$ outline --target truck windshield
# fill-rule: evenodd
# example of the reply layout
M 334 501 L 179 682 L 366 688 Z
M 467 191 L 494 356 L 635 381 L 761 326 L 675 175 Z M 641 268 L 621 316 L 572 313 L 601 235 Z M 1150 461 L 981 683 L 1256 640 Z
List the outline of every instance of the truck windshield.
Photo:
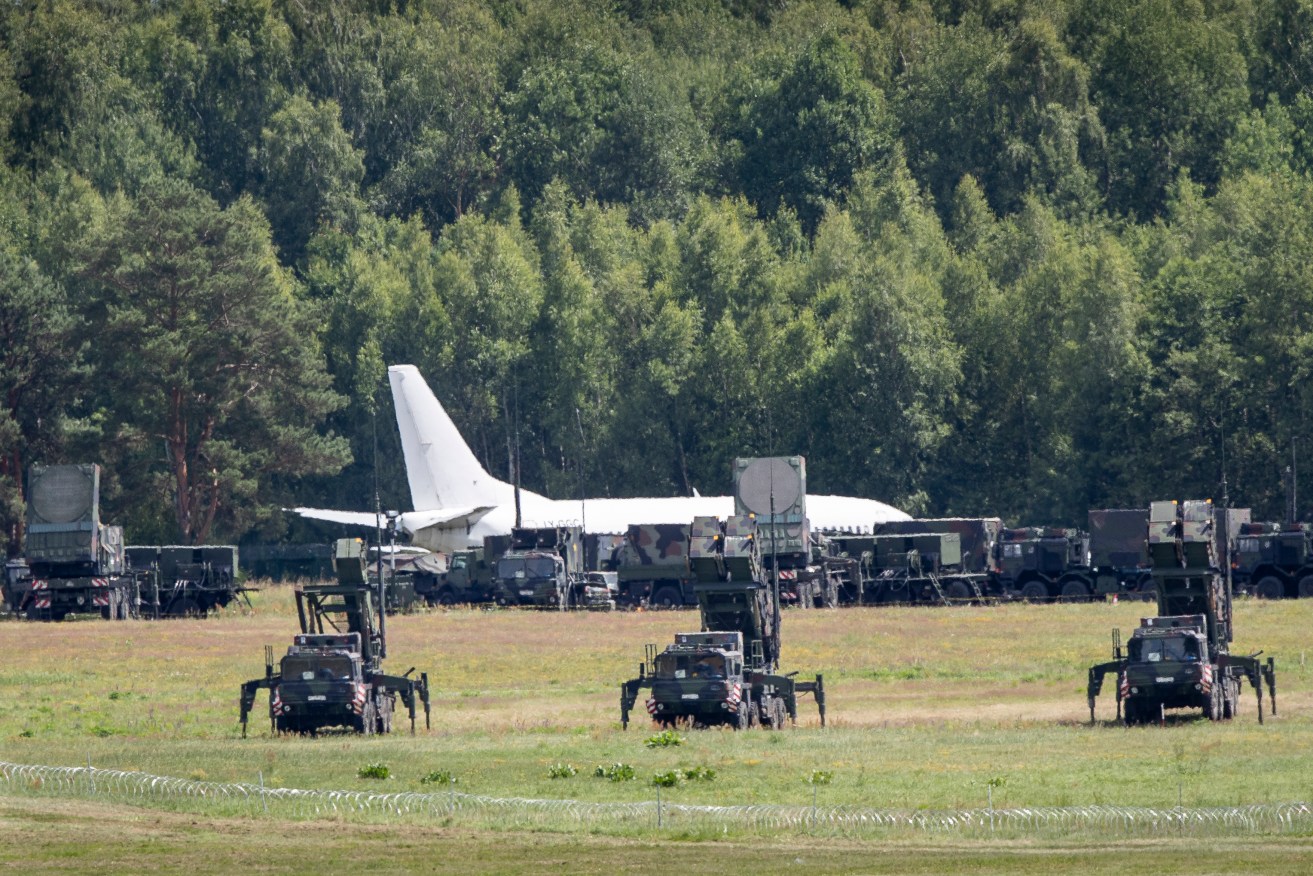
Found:
M 550 578 L 555 576 L 556 570 L 556 557 L 523 557 L 521 558 L 509 558 L 501 560 L 498 565 L 498 576 L 503 579 L 522 578 Z
M 1127 644 L 1130 660 L 1142 662 L 1180 662 L 1197 661 L 1199 657 L 1198 642 L 1192 638 L 1182 637 L 1172 638 L 1133 639 Z
M 285 680 L 314 681 L 352 681 L 351 660 L 341 657 L 297 656 L 284 658 L 282 666 L 282 675 Z

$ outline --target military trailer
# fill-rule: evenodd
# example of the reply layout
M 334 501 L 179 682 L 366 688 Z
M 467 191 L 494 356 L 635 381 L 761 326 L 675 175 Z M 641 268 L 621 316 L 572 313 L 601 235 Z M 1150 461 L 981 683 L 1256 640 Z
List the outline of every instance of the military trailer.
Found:
M 1313 597 L 1313 523 L 1298 523 L 1250 522 L 1241 525 L 1238 533 L 1234 574 L 1236 588 L 1262 599 L 1302 598 Z
M 265 647 L 265 676 L 243 683 L 240 694 L 240 723 L 245 737 L 250 713 L 259 689 L 269 689 L 269 714 L 272 732 L 316 734 L 323 729 L 338 727 L 368 735 L 391 732 L 397 696 L 408 710 L 412 735 L 415 731 L 416 701 L 423 703 L 427 729 L 430 719 L 428 673 L 412 678 L 413 668 L 400 676 L 385 674 L 381 667 L 386 654 L 385 613 L 379 610 L 375 591 L 366 585 L 343 585 L 299 586 L 295 592 L 300 629 L 286 653 L 275 666 L 272 646 Z M 339 568 L 355 560 L 345 557 L 338 563 Z
M 234 546 L 205 545 L 201 546 L 128 546 L 125 550 L 128 566 L 137 581 L 140 615 L 153 618 L 203 616 L 212 611 L 220 610 L 243 598 L 249 602 L 248 594 L 255 590 L 244 586 L 240 580 L 238 548 Z
M 14 612 L 33 620 L 62 620 L 70 613 L 98 613 L 105 618 L 123 620 L 135 614 L 137 601 L 136 579 L 126 570 L 122 527 L 102 524 L 99 509 L 100 466 L 93 464 L 77 465 L 32 465 L 28 473 L 27 512 L 23 557 L 26 570 L 16 567 L 6 573 L 7 600 Z
M 633 607 L 644 606 L 667 609 L 697 604 L 692 575 L 688 562 L 689 526 L 685 524 L 635 524 L 629 526 L 623 543 L 616 553 L 615 566 L 619 591 L 618 600 L 622 606 Z
M 797 673 L 779 674 L 780 618 L 778 598 L 763 574 L 753 517 L 732 517 L 723 524 L 715 517 L 698 517 L 691 526 L 690 555 L 703 630 L 680 634 L 659 655 L 650 643 L 637 677 L 621 684 L 621 723 L 625 729 L 642 689 L 652 692 L 644 704 L 651 719 L 662 726 L 706 727 L 720 725 L 741 729 L 757 726 L 781 729 L 787 721 L 796 722 L 798 697 L 809 693 L 815 698 L 823 727 L 826 713 L 823 677 L 817 674 L 814 681 L 797 681 Z
M 1276 712 L 1274 659 L 1261 663 L 1257 655 L 1232 655 L 1232 592 L 1224 570 L 1229 567 L 1226 514 L 1206 500 L 1183 502 L 1153 502 L 1150 507 L 1147 545 L 1158 602 L 1158 617 L 1143 618 L 1122 652 L 1119 631 L 1113 630 L 1113 661 L 1090 667 L 1086 693 L 1093 722 L 1096 699 L 1108 672 L 1117 674 L 1117 716 L 1128 725 L 1164 721 L 1166 709 L 1199 708 L 1209 720 L 1231 719 L 1237 712 L 1242 679 L 1247 679 L 1256 692 L 1260 724 L 1263 719 L 1263 682 L 1267 683 L 1272 713 Z

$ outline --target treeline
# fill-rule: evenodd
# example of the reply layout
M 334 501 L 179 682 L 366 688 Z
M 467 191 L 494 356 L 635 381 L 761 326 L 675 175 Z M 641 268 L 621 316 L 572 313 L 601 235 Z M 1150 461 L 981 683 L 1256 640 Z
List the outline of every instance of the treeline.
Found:
M 806 454 L 813 491 L 868 495 L 923 514 L 997 514 L 1023 522 L 1081 523 L 1088 507 L 1138 506 L 1155 497 L 1213 496 L 1280 517 L 1307 446 L 1313 318 L 1313 3 L 1174 0 L 752 2 L 748 0 L 398 0 L 300 4 L 283 0 L 162 0 L 106 4 L 45 0 L 0 8 L 0 516 L 20 520 L 22 471 L 30 461 L 102 461 L 108 513 L 136 542 L 212 541 L 285 532 L 285 503 L 372 508 L 376 460 L 385 507 L 408 505 L 384 365 L 416 363 L 492 472 L 506 477 L 517 451 L 524 485 L 560 497 L 725 492 L 734 455 Z

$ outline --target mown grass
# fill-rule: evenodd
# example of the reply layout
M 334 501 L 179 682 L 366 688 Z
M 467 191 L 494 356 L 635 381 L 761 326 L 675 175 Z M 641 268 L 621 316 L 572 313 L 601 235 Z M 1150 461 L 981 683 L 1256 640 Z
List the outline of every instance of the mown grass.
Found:
M 461 791 L 491 795 L 626 801 L 650 799 L 653 773 L 709 766 L 717 777 L 662 790 L 669 802 L 810 804 L 814 770 L 831 772 L 834 780 L 817 791 L 820 803 L 899 808 L 981 807 L 992 784 L 995 806 L 1132 805 L 1225 805 L 1310 799 L 1306 753 L 1313 748 L 1306 632 L 1313 620 L 1313 602 L 1241 603 L 1237 608 L 1238 650 L 1264 649 L 1278 659 L 1280 714 L 1260 727 L 1249 689 L 1240 718 L 1223 725 L 1185 717 L 1161 727 L 1126 729 L 1112 724 L 1112 698 L 1100 702 L 1098 725 L 1090 726 L 1084 696 L 1086 667 L 1108 657 L 1110 627 L 1130 630 L 1147 607 L 1138 603 L 933 609 L 895 608 L 786 613 L 783 669 L 826 675 L 831 725 L 822 731 L 810 702 L 803 703 L 799 728 L 783 733 L 689 732 L 682 747 L 647 748 L 648 726 L 618 727 L 618 683 L 634 674 L 645 642 L 665 642 L 677 631 L 697 628 L 695 613 L 570 614 L 462 610 L 389 618 L 389 668 L 428 670 L 434 690 L 433 729 L 378 738 L 330 735 L 314 739 L 271 737 L 261 699 L 247 740 L 237 732 L 237 693 L 241 681 L 263 674 L 263 644 L 282 652 L 296 623 L 289 588 L 272 587 L 256 595 L 254 611 L 201 620 L 0 625 L 7 658 L 0 676 L 0 732 L 4 759 L 20 762 L 96 766 L 223 781 L 256 781 L 284 787 L 433 791 L 421 778 L 448 770 Z M 595 765 L 632 764 L 637 779 L 618 783 L 592 777 Z M 358 776 L 368 764 L 387 764 L 389 780 Z M 577 776 L 552 779 L 550 768 L 566 762 L 578 768 Z

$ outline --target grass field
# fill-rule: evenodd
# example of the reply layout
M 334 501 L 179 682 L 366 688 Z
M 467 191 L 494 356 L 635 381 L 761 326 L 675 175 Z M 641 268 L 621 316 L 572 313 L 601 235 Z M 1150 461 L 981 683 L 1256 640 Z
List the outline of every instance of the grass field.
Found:
M 982 807 L 992 786 L 995 806 L 1153 805 L 1207 806 L 1309 800 L 1313 691 L 1305 658 L 1313 601 L 1238 604 L 1236 651 L 1262 650 L 1278 659 L 1278 715 L 1260 727 L 1250 689 L 1238 720 L 1219 725 L 1184 716 L 1163 727 L 1124 728 L 1113 724 L 1113 700 L 1099 702 L 1099 723 L 1090 726 L 1084 698 L 1085 668 L 1108 657 L 1111 626 L 1129 632 L 1146 606 L 1139 603 L 934 609 L 892 608 L 786 613 L 783 669 L 826 674 L 831 726 L 821 731 L 810 702 L 802 703 L 798 728 L 782 733 L 689 732 L 680 747 L 647 749 L 648 727 L 618 728 L 618 683 L 634 674 L 645 642 L 666 642 L 674 631 L 696 628 L 695 613 L 546 614 L 463 610 L 389 618 L 390 670 L 426 669 L 434 687 L 433 729 L 387 737 L 270 737 L 262 698 L 248 740 L 237 732 L 237 692 L 241 681 L 263 674 L 263 644 L 285 648 L 296 619 L 286 587 L 258 593 L 254 612 L 196 621 L 4 623 L 5 664 L 0 673 L 0 736 L 6 761 L 84 765 L 231 782 L 264 781 L 271 786 L 399 791 L 433 790 L 419 780 L 439 769 L 454 774 L 462 791 L 486 795 L 625 801 L 650 799 L 652 773 L 700 765 L 716 770 L 714 782 L 689 782 L 664 792 L 670 802 L 810 804 L 815 769 L 834 775 L 818 792 L 821 804 L 905 809 Z M 764 843 L 744 837 L 680 845 L 731 863 L 799 856 L 808 872 L 1022 872 L 1059 866 L 1099 872 L 1130 851 L 1156 872 L 1176 872 L 1173 838 L 1104 847 L 1091 840 L 920 844 L 902 839 L 879 843 L 791 836 Z M 332 833 L 340 857 L 371 843 L 450 847 L 477 869 L 514 871 L 529 853 L 599 862 L 599 871 L 626 872 L 624 862 L 668 860 L 656 832 L 551 834 L 465 830 L 459 824 L 441 828 L 350 825 Z M 234 821 L 60 801 L 89 819 L 149 826 L 164 870 L 189 852 L 178 836 L 196 833 L 196 856 L 229 834 L 258 830 L 274 858 L 292 863 L 309 834 L 295 822 Z M 0 822 L 34 837 L 52 867 L 70 853 L 60 818 L 45 819 L 49 799 L 3 798 Z M 1310 851 L 1307 841 L 1287 836 L 1250 843 L 1219 839 L 1219 861 L 1234 853 L 1248 872 L 1287 872 Z M 617 784 L 591 776 L 596 764 L 632 764 L 638 779 Z M 84 840 L 127 855 L 127 829 Z M 360 767 L 385 762 L 393 775 L 385 782 L 357 777 Z M 576 766 L 575 777 L 551 780 L 547 769 L 558 762 Z

